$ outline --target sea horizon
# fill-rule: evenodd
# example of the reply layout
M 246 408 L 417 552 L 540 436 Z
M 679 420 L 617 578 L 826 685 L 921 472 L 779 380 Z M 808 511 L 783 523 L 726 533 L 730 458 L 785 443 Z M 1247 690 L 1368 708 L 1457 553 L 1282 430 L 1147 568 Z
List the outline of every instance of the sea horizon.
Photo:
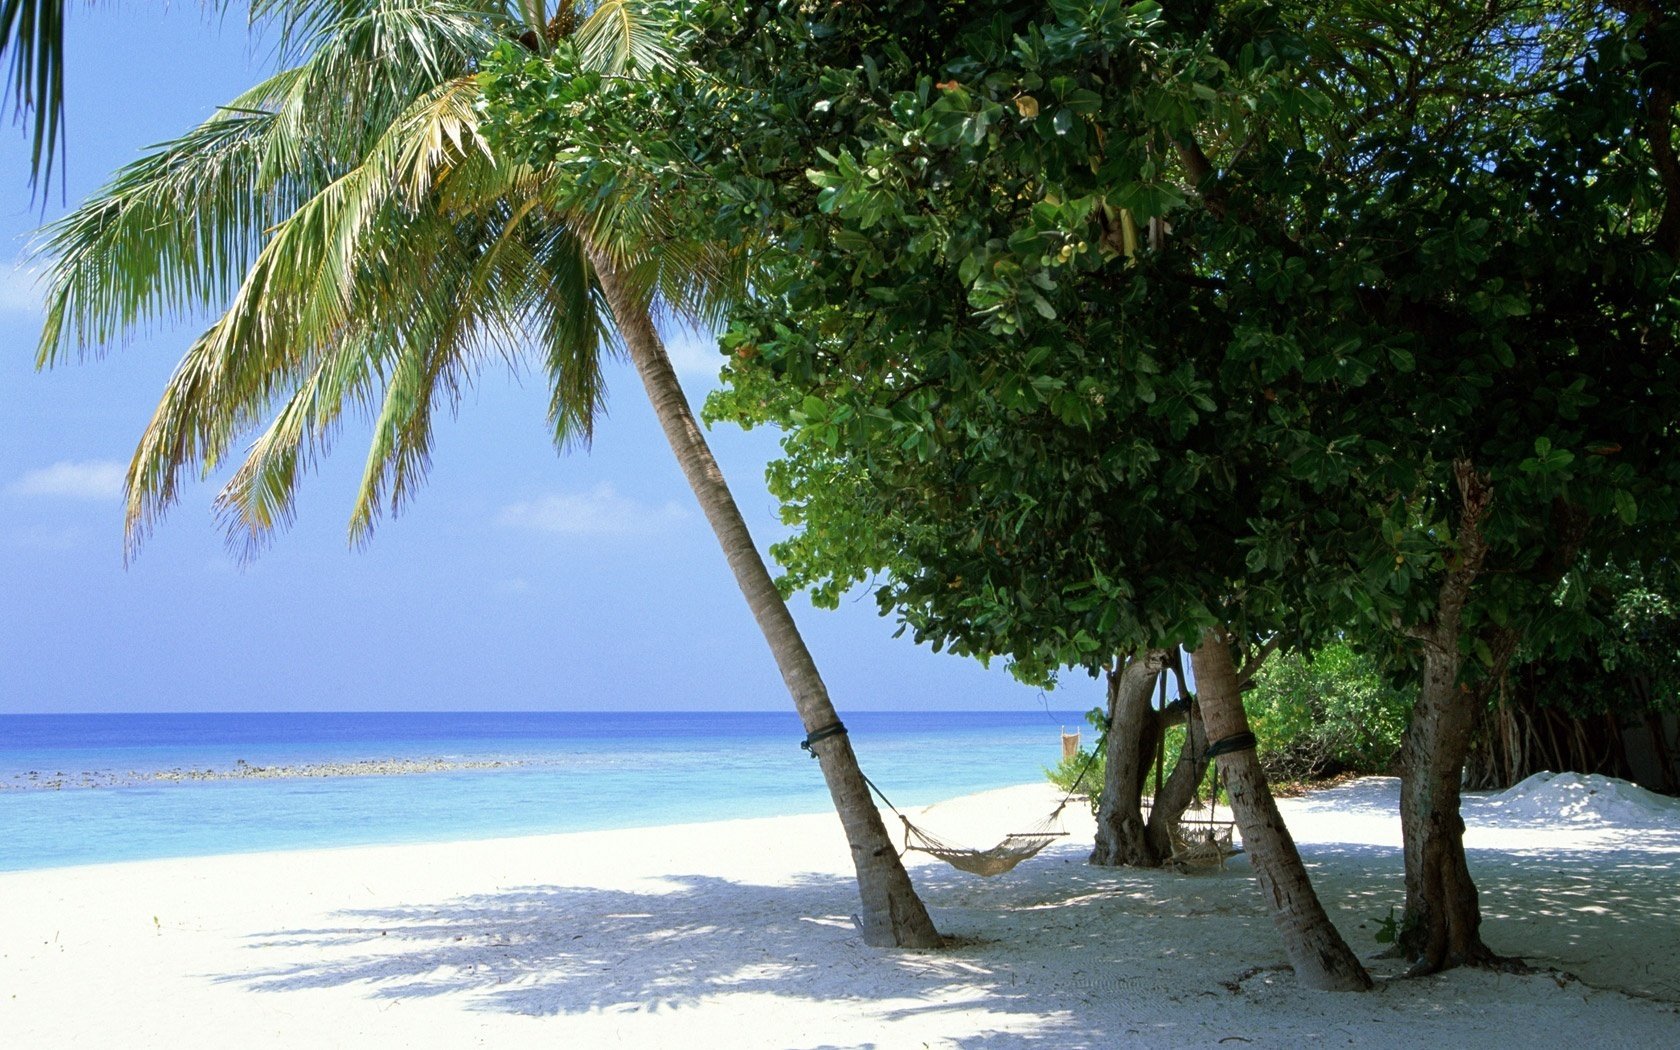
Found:
M 799 746 L 805 732 L 791 711 L 360 711 L 37 713 L 0 715 L 0 871 L 125 860 L 351 845 L 460 840 L 822 812 L 831 805 L 819 769 Z M 1037 708 L 1023 711 L 861 710 L 843 716 L 866 774 L 901 808 L 977 791 L 1037 781 L 1060 759 L 1060 730 L 1084 724 L 1078 712 Z

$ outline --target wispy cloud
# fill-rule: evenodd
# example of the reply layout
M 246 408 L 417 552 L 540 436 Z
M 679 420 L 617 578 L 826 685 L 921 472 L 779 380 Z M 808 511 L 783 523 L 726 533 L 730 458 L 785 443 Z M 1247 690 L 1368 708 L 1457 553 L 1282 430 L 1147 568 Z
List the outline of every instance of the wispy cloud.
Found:
M 717 347 L 717 335 L 685 330 L 678 330 L 666 334 L 665 345 L 673 367 L 680 375 L 709 380 L 715 383 L 726 360 Z
M 41 312 L 43 301 L 42 289 L 39 284 L 40 272 L 18 261 L 0 262 L 0 315 L 22 315 L 35 316 Z
M 603 483 L 588 492 L 555 494 L 535 500 L 518 502 L 503 507 L 497 514 L 496 523 L 509 527 L 576 536 L 648 536 L 662 533 L 690 518 L 690 512 L 674 501 L 656 507 L 619 495 L 610 483 Z
M 63 461 L 47 467 L 27 472 L 7 486 L 6 491 L 10 494 L 22 496 L 106 501 L 121 499 L 126 469 L 123 464 L 115 461 L 89 461 L 79 462 Z

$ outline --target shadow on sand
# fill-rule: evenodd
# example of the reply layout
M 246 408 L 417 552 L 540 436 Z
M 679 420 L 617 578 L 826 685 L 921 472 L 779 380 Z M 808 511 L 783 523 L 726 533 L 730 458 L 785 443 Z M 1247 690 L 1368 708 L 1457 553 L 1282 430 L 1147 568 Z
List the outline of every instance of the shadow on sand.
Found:
M 851 879 L 812 875 L 787 884 L 759 887 L 695 873 L 648 880 L 629 890 L 539 885 L 408 908 L 343 911 L 338 925 L 255 934 L 250 946 L 280 963 L 217 978 L 264 992 L 361 985 L 369 997 L 392 1000 L 465 993 L 475 1009 L 534 1016 L 683 1009 L 726 993 L 754 993 L 809 1005 L 813 1015 L 839 1009 L 890 1020 L 942 1015 L 945 1045 L 981 1050 L 1108 1045 L 1129 1035 L 1145 1043 L 1217 1043 L 1197 1007 L 1240 998 L 1260 1006 L 1297 994 L 1245 861 L 1210 876 L 1091 868 L 1082 849 L 1070 846 L 1041 855 L 1031 877 L 981 881 L 937 867 L 917 866 L 912 875 L 954 947 L 939 952 L 875 950 L 863 945 L 851 917 L 856 899 Z M 1675 854 L 1665 840 L 1652 851 L 1472 851 L 1471 864 L 1481 890 L 1488 942 L 1496 949 L 1577 974 L 1590 985 L 1668 1002 L 1680 1002 L 1680 960 L 1635 954 L 1635 944 L 1680 943 Z M 1358 954 L 1375 956 L 1378 920 L 1403 900 L 1399 851 L 1373 845 L 1317 845 L 1303 848 L 1322 899 Z M 1437 992 L 1384 981 L 1389 1010 L 1429 1001 Z M 1378 976 L 1392 976 L 1400 966 L 1372 963 Z
M 607 1011 L 634 1013 L 686 1008 L 724 993 L 756 993 L 894 1020 L 961 1013 L 969 1020 L 949 1026 L 946 1045 L 983 1050 L 1022 1047 L 1099 1045 L 1116 1019 L 1100 1006 L 1122 1000 L 1152 1041 L 1170 1041 L 1189 1018 L 1181 1011 L 1204 996 L 1229 997 L 1226 983 L 1247 965 L 1206 948 L 1204 934 L 1181 940 L 1174 932 L 1179 921 L 1223 923 L 1241 941 L 1269 934 L 1269 926 L 1244 870 L 1191 880 L 1165 873 L 1096 869 L 1084 864 L 1085 849 L 1067 848 L 1040 856 L 1037 878 L 983 881 L 938 867 L 918 866 L 912 874 L 953 946 L 943 951 L 884 951 L 863 946 L 854 921 L 855 885 L 850 879 L 818 875 L 766 888 L 703 875 L 673 875 L 626 890 L 542 885 L 438 902 L 435 906 L 339 911 L 339 925 L 254 934 L 249 945 L 266 957 L 292 961 L 216 978 L 266 992 L 362 985 L 371 998 L 394 1000 L 467 993 L 475 1009 L 539 1016 Z M 1131 916 L 1120 928 L 1096 915 L 1116 908 Z

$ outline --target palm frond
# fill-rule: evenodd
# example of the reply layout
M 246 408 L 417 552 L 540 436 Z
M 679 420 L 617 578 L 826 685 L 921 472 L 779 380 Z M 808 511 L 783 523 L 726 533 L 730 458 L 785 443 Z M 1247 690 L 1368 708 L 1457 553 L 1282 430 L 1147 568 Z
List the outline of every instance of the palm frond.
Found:
M 31 150 L 31 186 L 50 179 L 55 153 L 63 146 L 62 117 L 64 94 L 64 0 L 0 0 L 0 62 L 10 54 L 6 93 L 11 96 L 16 120 L 30 124 Z
M 106 191 L 62 222 L 47 239 L 55 280 L 42 359 L 53 361 L 67 344 L 100 345 L 169 311 L 217 302 L 225 311 L 188 349 L 143 435 L 129 473 L 128 532 L 131 554 L 178 494 L 184 469 L 213 471 L 252 429 L 259 430 L 215 504 L 232 548 L 249 557 L 291 519 L 300 479 L 329 447 L 347 410 L 367 412 L 374 428 L 349 523 L 351 542 L 363 542 L 381 516 L 400 512 L 428 471 L 437 413 L 452 410 L 472 377 L 498 363 L 519 370 L 533 348 L 551 386 L 550 419 L 557 445 L 587 443 L 605 400 L 601 361 L 616 348 L 590 258 L 607 254 L 639 300 L 705 323 L 745 287 L 744 252 L 687 244 L 652 188 L 629 171 L 582 208 L 554 171 L 498 163 L 481 137 L 474 63 L 507 24 L 503 7 L 450 0 L 259 0 L 255 10 L 285 11 L 283 29 L 301 61 L 240 96 L 214 119 L 123 171 Z M 672 57 L 640 5 L 611 0 L 593 5 L 574 33 L 585 61 L 622 74 L 667 63 Z
M 466 72 L 494 38 L 467 5 L 415 0 L 358 4 L 353 17 L 322 31 L 315 50 L 302 65 L 276 74 L 235 99 L 206 123 L 125 167 L 94 198 L 46 229 L 36 253 L 49 261 L 48 318 L 38 350 L 38 364 L 54 364 L 72 346 L 81 351 L 101 350 L 126 334 L 172 315 L 225 304 L 277 221 L 363 160 L 371 140 L 386 139 L 430 83 Z
M 46 293 L 47 320 L 38 349 L 38 364 L 54 364 L 72 348 L 82 352 L 102 349 L 126 334 L 177 313 L 193 311 L 224 302 L 263 243 L 263 230 L 294 202 L 286 185 L 266 194 L 254 192 L 272 119 L 268 114 L 225 111 L 180 138 L 120 170 L 99 194 L 44 230 L 35 252 L 50 264 Z
M 669 30 L 651 17 L 645 5 L 625 0 L 602 0 L 577 26 L 573 38 L 584 67 L 618 75 L 633 70 L 648 71 L 673 68 L 678 64 L 667 45 Z
M 279 35 L 278 48 L 282 61 L 292 62 L 320 52 L 348 26 L 365 26 L 379 22 L 400 26 L 405 20 L 411 25 L 421 24 L 432 15 L 467 19 L 497 30 L 508 21 L 506 5 L 498 0 L 248 0 L 248 17 L 252 24 L 271 24 L 277 27 Z
M 291 523 L 294 511 L 293 499 L 302 472 L 312 465 L 315 455 L 327 451 L 333 431 L 347 402 L 364 402 L 372 393 L 372 374 L 380 355 L 357 339 L 345 339 L 322 355 L 309 374 L 248 449 L 244 461 L 216 500 L 222 526 L 242 557 L 250 558 L 273 531 Z

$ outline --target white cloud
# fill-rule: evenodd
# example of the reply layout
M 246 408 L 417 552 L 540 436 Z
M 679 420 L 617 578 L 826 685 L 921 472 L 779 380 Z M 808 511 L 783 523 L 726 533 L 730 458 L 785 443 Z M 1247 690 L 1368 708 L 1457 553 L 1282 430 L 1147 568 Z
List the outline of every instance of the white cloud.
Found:
M 122 497 L 126 468 L 124 464 L 113 461 L 93 461 L 77 462 L 63 461 L 44 468 L 28 472 L 9 485 L 6 491 L 13 495 L 91 500 L 116 500 Z
M 35 316 L 41 312 L 43 301 L 42 289 L 38 282 L 41 276 L 40 272 L 19 262 L 0 263 L 0 316 L 9 314 Z
M 602 483 L 589 492 L 551 495 L 540 499 L 509 504 L 498 511 L 497 523 L 503 526 L 575 536 L 647 536 L 661 533 L 689 518 L 691 514 L 678 503 L 672 502 L 656 507 L 619 495 L 610 483 Z
M 666 333 L 665 347 L 674 369 L 682 376 L 706 379 L 714 385 L 725 362 L 725 358 L 718 348 L 716 334 L 684 330 Z

